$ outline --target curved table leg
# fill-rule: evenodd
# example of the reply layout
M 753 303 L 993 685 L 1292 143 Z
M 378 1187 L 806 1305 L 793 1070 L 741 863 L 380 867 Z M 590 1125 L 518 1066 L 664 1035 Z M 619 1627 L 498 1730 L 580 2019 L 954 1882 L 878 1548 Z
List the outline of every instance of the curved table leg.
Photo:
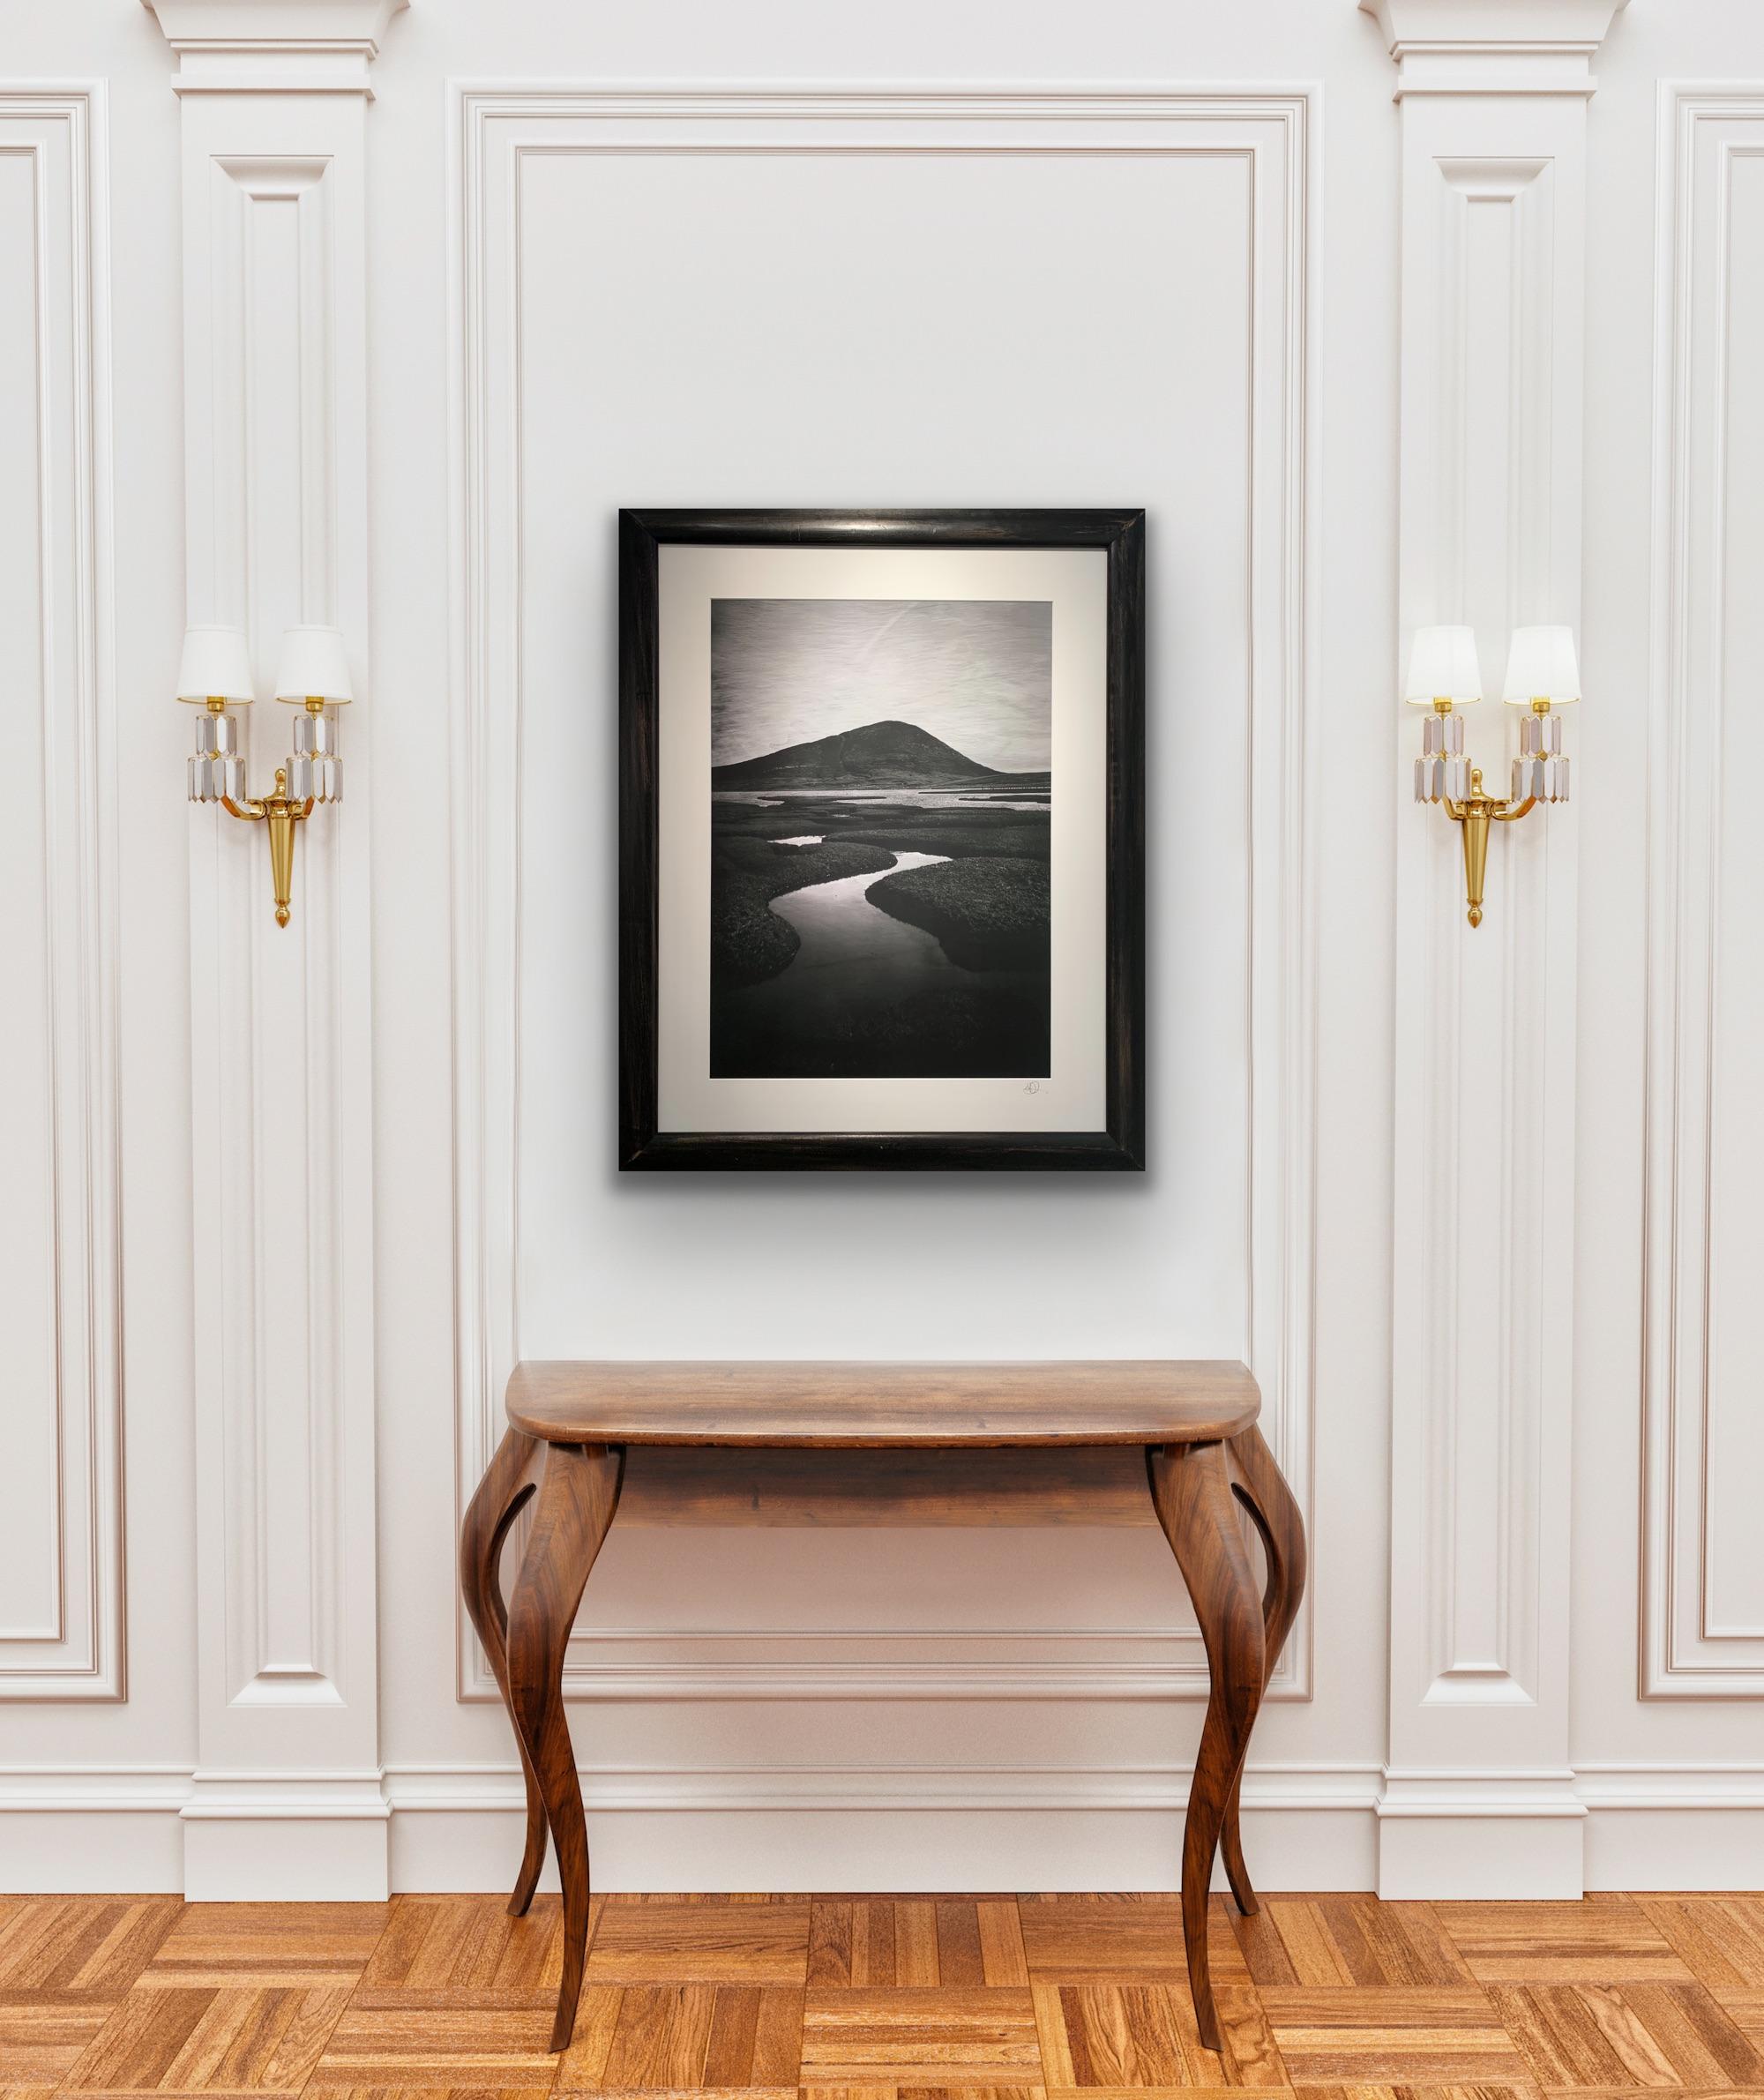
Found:
M 1264 1683 L 1263 1618 L 1222 1443 L 1152 1447 L 1147 1453 L 1153 1502 L 1192 1596 L 1208 1658 L 1211 1688 L 1185 1821 L 1182 1872 L 1182 1911 L 1187 1966 L 1200 2039 L 1215 2052 L 1222 2046 L 1211 1985 L 1207 1946 L 1207 1905 L 1212 1871 L 1226 1810 L 1243 1764 Z
M 1264 1630 L 1264 1693 L 1294 1622 L 1305 1589 L 1306 1543 L 1299 1507 L 1258 1427 L 1252 1425 L 1229 1442 L 1234 1491 L 1252 1519 L 1262 1543 L 1267 1571 L 1262 1604 Z M 1222 1856 L 1239 1911 L 1247 1916 L 1255 1915 L 1259 1908 L 1242 1850 L 1239 1820 L 1241 1768 L 1227 1808 L 1222 1835 Z
M 585 1963 L 589 1903 L 589 1869 L 584 1811 L 562 1691 L 564 1654 L 587 1580 L 615 1513 L 622 1472 L 622 1452 L 609 1446 L 549 1444 L 532 1532 L 509 1608 L 507 1646 L 511 1710 L 530 1767 L 536 1775 L 557 1857 L 563 1894 L 564 1939 L 563 1971 L 550 2046 L 554 2051 L 567 2047 L 572 2032 Z
M 460 1539 L 460 1578 L 465 1603 L 511 1715 L 506 1648 L 507 1614 L 500 1581 L 500 1560 L 508 1530 L 534 1491 L 534 1483 L 523 1480 L 536 1439 L 510 1427 L 469 1504 Z M 544 1858 L 547 1833 L 545 1810 L 538 1780 L 517 1728 L 527 1797 L 527 1829 L 523 1859 L 509 1905 L 510 1915 L 522 1916 L 528 1908 Z

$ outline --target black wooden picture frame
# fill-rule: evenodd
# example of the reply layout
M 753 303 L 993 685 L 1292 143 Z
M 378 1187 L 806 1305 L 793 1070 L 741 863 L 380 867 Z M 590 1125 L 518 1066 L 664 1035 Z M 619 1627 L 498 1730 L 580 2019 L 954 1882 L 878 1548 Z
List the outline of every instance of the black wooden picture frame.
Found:
M 1145 1164 L 1144 512 L 1137 509 L 978 510 L 752 510 L 627 509 L 619 513 L 620 780 L 619 783 L 620 965 L 618 1166 L 623 1170 L 1141 1170 Z M 1094 1131 L 665 1132 L 659 1130 L 660 549 L 666 544 L 775 547 L 966 549 L 1100 549 L 1106 551 L 1106 908 L 1104 1125 Z

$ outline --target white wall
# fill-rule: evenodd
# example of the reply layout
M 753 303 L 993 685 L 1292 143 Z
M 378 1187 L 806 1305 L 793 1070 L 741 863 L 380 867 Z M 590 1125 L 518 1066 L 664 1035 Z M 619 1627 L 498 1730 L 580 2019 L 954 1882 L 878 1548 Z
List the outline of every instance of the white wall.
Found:
M 0 1424 L 0 1869 L 14 1885 L 334 1894 L 498 1884 L 519 1849 L 512 1745 L 454 1600 L 453 1536 L 515 1354 L 1245 1355 L 1311 1517 L 1314 1586 L 1245 1786 L 1252 1860 L 1262 1883 L 1446 1894 L 1764 1880 L 1763 1551 L 1744 1521 L 1756 1334 L 1742 1284 L 1760 1228 L 1746 1074 L 1755 848 L 1743 820 L 1754 479 L 1764 25 L 1744 1 L 1585 0 L 1390 0 L 1012 9 L 894 5 L 884 48 L 858 14 L 779 0 L 614 13 L 440 0 L 95 0 L 75 12 L 9 8 L 0 119 L 0 249 L 10 284 L 40 256 L 37 326 L 0 324 L 8 682 L 25 817 L 5 848 L 9 1183 L 4 1304 L 13 1381 Z M 1151 1170 L 1144 1177 L 631 1177 L 613 1172 L 613 512 L 623 503 L 1102 503 L 1150 512 Z M 609 1543 L 572 1657 L 577 1732 L 603 1886 L 1169 1886 L 1205 1670 L 1174 1568 L 1155 1533 L 631 1531 Z M 1448 827 L 1409 806 L 1394 673 L 1408 624 L 1478 620 L 1489 677 L 1510 617 L 1576 620 L 1587 682 L 1573 808 L 1497 847 L 1485 927 L 1462 927 Z M 187 720 L 167 699 L 184 617 L 248 620 L 259 656 L 302 615 L 346 627 L 363 697 L 343 724 L 350 799 L 303 839 L 294 929 L 273 929 L 259 842 L 181 803 Z M 1457 402 L 1474 470 L 1440 465 L 1435 400 Z M 1441 194 L 1478 213 L 1454 279 Z M 1499 772 L 1505 727 L 1485 706 L 1469 736 Z M 57 1331 L 44 1312 L 51 1221 L 63 1282 Z M 259 706 L 256 771 L 281 742 Z

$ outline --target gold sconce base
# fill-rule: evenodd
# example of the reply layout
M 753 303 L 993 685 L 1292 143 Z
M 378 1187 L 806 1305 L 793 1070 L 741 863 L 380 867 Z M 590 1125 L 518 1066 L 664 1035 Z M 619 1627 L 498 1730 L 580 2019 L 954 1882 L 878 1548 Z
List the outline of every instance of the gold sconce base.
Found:
M 286 795 L 287 775 L 285 769 L 277 769 L 273 795 L 240 803 L 224 796 L 221 804 L 234 818 L 250 822 L 263 821 L 267 825 L 275 905 L 274 915 L 278 927 L 287 927 L 291 917 L 290 903 L 295 827 L 310 816 L 314 806 L 312 799 L 296 800 Z
M 1449 818 L 1461 826 L 1461 831 L 1469 924 L 1476 929 L 1482 922 L 1490 824 L 1522 819 L 1536 805 L 1536 797 L 1527 797 L 1518 801 L 1503 801 L 1483 792 L 1481 768 L 1472 767 L 1470 773 L 1470 794 L 1461 801 L 1446 799 L 1443 805 Z

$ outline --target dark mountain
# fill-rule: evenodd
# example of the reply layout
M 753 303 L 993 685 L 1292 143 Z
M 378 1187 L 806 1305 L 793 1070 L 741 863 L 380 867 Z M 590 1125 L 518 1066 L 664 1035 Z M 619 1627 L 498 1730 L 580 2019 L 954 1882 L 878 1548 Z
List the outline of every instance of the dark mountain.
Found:
M 1045 782 L 1046 774 L 1012 774 L 978 764 L 916 725 L 896 721 L 884 721 L 711 769 L 713 789 L 761 790 L 792 788 L 856 788 L 889 787 L 937 788 L 985 783 Z

